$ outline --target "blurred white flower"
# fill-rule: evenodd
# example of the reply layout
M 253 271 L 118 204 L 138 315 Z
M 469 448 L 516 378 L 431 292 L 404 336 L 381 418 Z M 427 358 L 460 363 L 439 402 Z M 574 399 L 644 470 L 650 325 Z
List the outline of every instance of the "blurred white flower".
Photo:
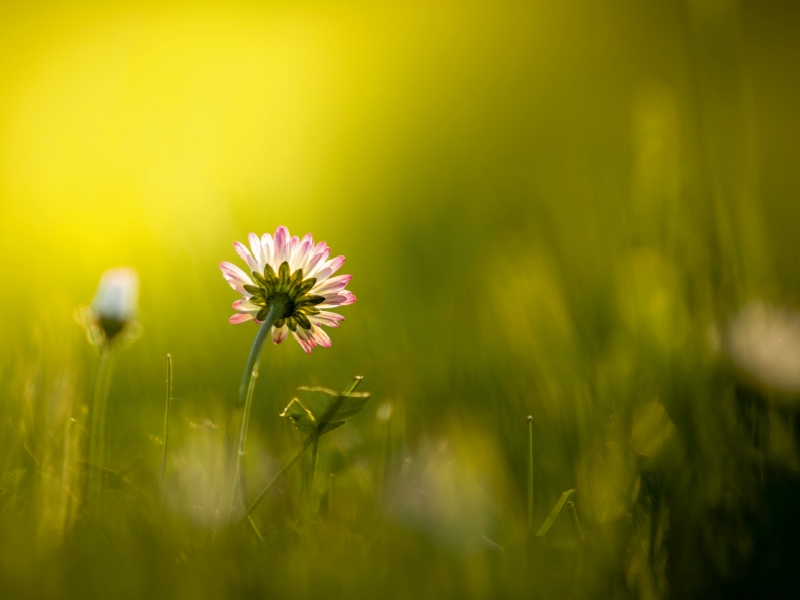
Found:
M 751 302 L 730 318 L 724 330 L 722 341 L 723 350 L 734 365 L 744 376 L 763 391 L 794 395 L 800 393 L 800 312 L 784 307 L 775 306 L 761 302 Z
M 242 299 L 233 303 L 233 308 L 238 312 L 228 319 L 231 325 L 253 320 L 259 325 L 265 320 L 273 303 L 278 302 L 282 309 L 272 328 L 272 339 L 275 344 L 281 343 L 290 331 L 307 354 L 316 346 L 330 347 L 332 341 L 320 327 L 338 327 L 344 316 L 321 309 L 334 308 L 355 303 L 356 297 L 349 291 L 344 289 L 351 279 L 351 275 L 332 276 L 344 263 L 345 257 L 341 256 L 328 260 L 330 250 L 324 241 L 315 245 L 310 232 L 302 238 L 291 237 L 287 228 L 280 225 L 273 236 L 267 233 L 260 237 L 253 233 L 249 235 L 250 249 L 238 242 L 234 242 L 234 248 L 247 265 L 253 277 L 228 261 L 220 264 L 223 276 L 233 289 L 242 294 Z
M 136 270 L 128 267 L 116 267 L 103 273 L 93 300 L 90 306 L 79 309 L 75 317 L 87 331 L 87 337 L 92 344 L 101 346 L 110 342 L 124 332 L 134 339 L 139 331 L 137 319 L 139 282 Z

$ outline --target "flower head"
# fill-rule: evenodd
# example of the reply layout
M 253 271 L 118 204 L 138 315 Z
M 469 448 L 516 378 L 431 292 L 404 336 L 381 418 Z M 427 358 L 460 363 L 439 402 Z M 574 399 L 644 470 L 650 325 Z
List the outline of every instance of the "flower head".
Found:
M 79 309 L 76 317 L 81 325 L 86 329 L 89 341 L 96 346 L 105 346 L 124 332 L 132 339 L 138 337 L 139 328 L 137 322 L 139 281 L 136 271 L 128 267 L 118 267 L 107 270 L 102 274 L 97 290 L 90 306 Z
M 229 262 L 222 262 L 220 266 L 224 279 L 243 297 L 232 304 L 237 313 L 229 318 L 231 325 L 253 320 L 260 325 L 273 308 L 276 312 L 272 328 L 272 339 L 275 344 L 281 343 L 290 331 L 307 354 L 316 346 L 330 347 L 330 338 L 320 327 L 338 327 L 344 316 L 324 310 L 354 303 L 357 298 L 349 291 L 344 289 L 351 279 L 351 275 L 331 276 L 345 263 L 344 255 L 329 260 L 330 250 L 324 241 L 315 245 L 310 232 L 301 239 L 296 236 L 291 237 L 287 228 L 280 225 L 273 236 L 267 233 L 260 237 L 253 233 L 249 235 L 250 249 L 238 242 L 234 242 L 234 248 L 247 265 L 251 275 Z

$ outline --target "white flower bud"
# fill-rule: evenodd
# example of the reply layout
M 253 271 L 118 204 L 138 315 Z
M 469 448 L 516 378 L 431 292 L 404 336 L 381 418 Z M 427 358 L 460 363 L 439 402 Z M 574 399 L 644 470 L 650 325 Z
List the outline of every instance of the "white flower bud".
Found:
M 96 293 L 91 305 L 91 309 L 97 321 L 109 340 L 116 336 L 126 324 L 132 321 L 136 318 L 138 310 L 138 275 L 134 269 L 127 267 L 117 267 L 103 273 Z

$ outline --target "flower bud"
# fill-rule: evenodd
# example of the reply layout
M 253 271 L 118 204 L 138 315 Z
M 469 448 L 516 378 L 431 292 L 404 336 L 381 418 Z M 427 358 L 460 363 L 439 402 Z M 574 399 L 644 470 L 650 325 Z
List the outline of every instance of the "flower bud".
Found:
M 127 324 L 136 318 L 138 306 L 138 275 L 134 269 L 127 267 L 117 267 L 103 273 L 94 298 L 91 305 L 91 310 L 99 326 L 103 331 L 107 340 L 111 340 L 118 335 Z

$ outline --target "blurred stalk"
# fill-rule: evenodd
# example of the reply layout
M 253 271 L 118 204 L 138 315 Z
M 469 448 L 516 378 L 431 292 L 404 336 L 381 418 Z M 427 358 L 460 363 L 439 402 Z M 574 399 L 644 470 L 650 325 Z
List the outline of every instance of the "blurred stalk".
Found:
M 163 435 L 163 446 L 160 473 L 159 482 L 159 496 L 163 501 L 164 491 L 164 484 L 166 469 L 166 464 L 168 447 L 169 429 L 169 419 L 170 405 L 172 390 L 172 359 L 170 354 L 167 354 L 167 365 L 166 394 L 165 409 Z
M 111 363 L 111 350 L 110 345 L 106 344 L 102 351 L 98 365 L 91 410 L 91 420 L 88 462 L 93 471 L 99 472 L 99 495 L 103 490 L 103 478 L 101 470 L 94 467 L 103 467 L 105 462 L 105 428 L 107 408 L 110 385 Z
M 329 473 L 328 499 L 327 507 L 328 509 L 328 517 L 329 521 L 332 520 L 334 503 L 335 477 L 335 473 Z

